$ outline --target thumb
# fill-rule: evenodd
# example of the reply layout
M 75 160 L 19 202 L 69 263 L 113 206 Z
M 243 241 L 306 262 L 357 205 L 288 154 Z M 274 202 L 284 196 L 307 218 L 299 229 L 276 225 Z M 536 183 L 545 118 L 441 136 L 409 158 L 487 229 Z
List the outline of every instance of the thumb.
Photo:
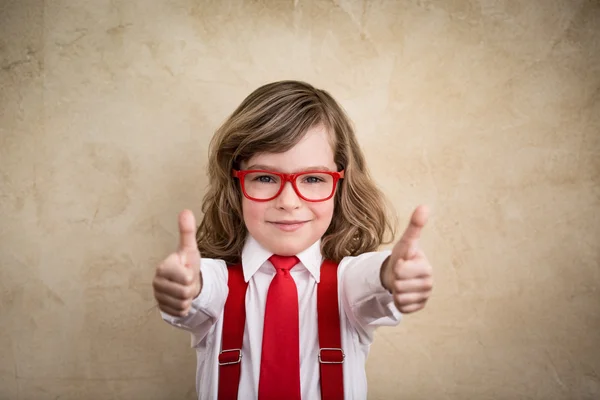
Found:
M 183 210 L 179 215 L 179 219 L 178 223 L 179 227 L 179 235 L 180 239 L 179 246 L 178 250 L 180 254 L 185 255 L 188 251 L 197 252 L 198 250 L 195 233 L 196 229 L 196 223 L 195 218 L 193 214 L 190 210 Z
M 426 206 L 421 205 L 414 210 L 409 223 L 401 238 L 394 248 L 394 252 L 402 259 L 410 259 L 414 257 L 417 250 L 418 242 L 421 236 L 421 232 L 429 217 L 429 210 Z

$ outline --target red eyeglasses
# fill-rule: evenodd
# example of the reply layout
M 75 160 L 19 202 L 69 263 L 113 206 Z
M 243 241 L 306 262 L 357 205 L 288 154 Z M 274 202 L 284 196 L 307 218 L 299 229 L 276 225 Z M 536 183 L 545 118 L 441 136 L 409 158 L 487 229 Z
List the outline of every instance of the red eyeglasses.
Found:
M 296 193 L 301 199 L 311 202 L 319 202 L 328 200 L 334 195 L 337 182 L 344 177 L 344 171 L 337 172 L 325 171 L 311 171 L 289 174 L 263 170 L 232 170 L 232 176 L 240 180 L 242 191 L 245 197 L 254 201 L 264 202 L 272 200 L 279 196 L 283 190 L 286 182 L 290 181 Z

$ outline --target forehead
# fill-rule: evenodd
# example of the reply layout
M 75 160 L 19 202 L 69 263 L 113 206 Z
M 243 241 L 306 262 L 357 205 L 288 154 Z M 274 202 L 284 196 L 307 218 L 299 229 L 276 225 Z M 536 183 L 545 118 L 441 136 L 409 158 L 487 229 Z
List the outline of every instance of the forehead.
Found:
M 294 172 L 317 167 L 324 167 L 335 172 L 336 168 L 331 135 L 323 125 L 318 125 L 309 129 L 301 140 L 293 147 L 286 152 L 278 153 L 257 153 L 241 165 L 243 169 L 254 169 L 257 167 L 270 169 L 281 172 Z

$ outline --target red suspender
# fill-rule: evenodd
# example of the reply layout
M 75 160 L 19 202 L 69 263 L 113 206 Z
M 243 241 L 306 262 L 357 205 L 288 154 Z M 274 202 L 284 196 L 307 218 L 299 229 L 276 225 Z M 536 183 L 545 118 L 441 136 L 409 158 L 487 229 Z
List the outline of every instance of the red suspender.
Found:
M 329 400 L 340 400 L 344 398 L 343 391 L 343 364 L 345 356 L 342 349 L 338 301 L 337 278 L 337 264 L 326 259 L 321 266 L 320 282 L 317 286 L 317 306 L 319 343 L 320 347 L 318 357 L 320 366 L 322 399 Z M 244 280 L 241 265 L 228 266 L 228 282 L 229 292 L 224 309 L 222 343 L 222 350 L 219 356 L 219 400 L 237 400 L 241 371 L 242 347 L 245 322 L 245 299 L 247 284 Z
M 245 299 L 247 284 L 244 280 L 243 271 L 241 265 L 228 266 L 228 283 L 229 293 L 224 308 L 224 314 L 222 340 L 222 349 L 219 355 L 219 383 L 218 400 L 237 400 L 241 368 L 243 336 L 245 325 Z
M 320 348 L 318 357 L 320 366 L 320 376 L 322 399 L 331 400 L 344 399 L 343 374 L 343 364 L 345 356 L 342 349 L 338 301 L 338 293 L 337 264 L 326 259 L 321 267 L 320 281 L 317 287 L 317 303 L 318 325 L 319 344 Z

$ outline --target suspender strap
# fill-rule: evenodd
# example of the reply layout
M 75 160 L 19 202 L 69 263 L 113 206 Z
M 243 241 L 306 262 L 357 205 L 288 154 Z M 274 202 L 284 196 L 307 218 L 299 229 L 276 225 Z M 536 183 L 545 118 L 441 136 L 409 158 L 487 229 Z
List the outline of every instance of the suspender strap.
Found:
M 228 283 L 229 293 L 224 308 L 222 342 L 222 349 L 219 355 L 219 379 L 218 400 L 237 400 L 241 370 L 242 348 L 246 316 L 245 313 L 245 299 L 247 284 L 244 280 L 243 271 L 241 265 L 228 266 Z
M 322 264 L 320 282 L 317 286 L 318 334 L 320 347 L 318 357 L 320 368 L 320 375 L 322 399 L 327 400 L 343 400 L 343 364 L 345 356 L 342 351 L 338 299 L 338 293 L 337 264 L 327 260 Z M 243 271 L 241 265 L 228 266 L 228 281 L 229 293 L 225 304 L 222 339 L 222 350 L 219 356 L 219 385 L 218 400 L 237 400 L 241 373 L 242 348 L 245 323 L 245 300 L 247 285 L 243 277 Z
M 338 281 L 337 276 L 338 264 L 325 260 L 321 268 L 320 281 L 317 287 L 317 304 L 319 344 L 320 348 L 318 358 L 320 366 L 320 376 L 322 399 L 329 400 L 341 400 L 344 398 L 343 375 L 343 364 L 345 356 L 341 344 L 341 339 L 338 300 Z

